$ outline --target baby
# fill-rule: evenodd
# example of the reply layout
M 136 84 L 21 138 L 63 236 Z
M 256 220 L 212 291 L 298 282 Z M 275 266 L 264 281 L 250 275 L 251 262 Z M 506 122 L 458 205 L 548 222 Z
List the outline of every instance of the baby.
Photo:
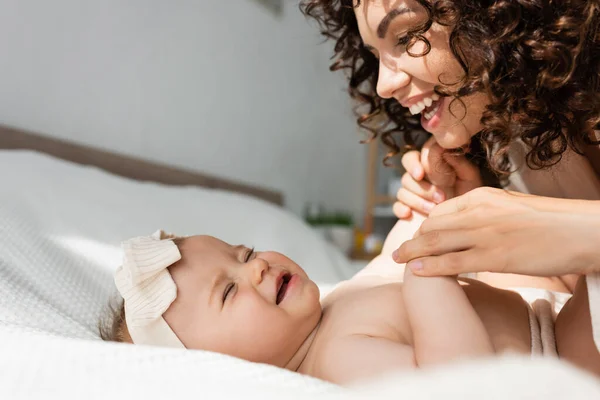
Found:
M 481 357 L 504 352 L 531 353 L 534 346 L 532 339 L 536 318 L 528 304 L 516 293 L 495 288 L 474 280 L 461 282 L 453 278 L 419 278 L 394 263 L 389 256 L 379 256 L 353 278 L 338 285 L 321 302 L 319 289 L 302 268 L 284 255 L 273 251 L 256 251 L 243 245 L 233 246 L 211 236 L 174 237 L 159 231 L 152 236 L 135 238 L 124 242 L 124 262 L 115 275 L 115 282 L 124 300 L 124 307 L 117 311 L 111 329 L 103 339 L 131 343 L 208 350 L 226 354 L 254 362 L 266 363 L 341 384 L 368 378 L 393 369 L 410 369 L 464 358 Z

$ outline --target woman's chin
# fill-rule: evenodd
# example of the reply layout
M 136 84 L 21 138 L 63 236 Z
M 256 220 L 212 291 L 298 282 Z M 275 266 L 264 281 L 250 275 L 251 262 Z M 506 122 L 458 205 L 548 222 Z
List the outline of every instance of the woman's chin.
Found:
M 446 131 L 447 132 L 432 133 L 438 145 L 444 149 L 450 150 L 464 147 L 469 144 L 471 138 L 466 135 L 458 135 L 454 133 Z

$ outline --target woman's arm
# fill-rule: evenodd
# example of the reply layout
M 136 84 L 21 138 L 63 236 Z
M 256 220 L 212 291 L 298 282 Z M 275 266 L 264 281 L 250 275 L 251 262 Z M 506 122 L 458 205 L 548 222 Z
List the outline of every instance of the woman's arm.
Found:
M 413 335 L 413 344 L 416 364 L 422 367 L 427 365 L 438 364 L 448 362 L 461 358 L 471 358 L 492 355 L 494 351 L 491 339 L 484 326 L 456 279 L 452 277 L 420 277 L 413 275 L 410 269 L 406 269 L 402 293 Z

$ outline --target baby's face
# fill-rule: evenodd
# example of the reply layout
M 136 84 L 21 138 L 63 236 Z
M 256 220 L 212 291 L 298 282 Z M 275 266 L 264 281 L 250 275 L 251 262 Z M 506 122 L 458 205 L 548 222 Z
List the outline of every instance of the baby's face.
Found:
M 253 252 L 245 246 L 232 246 L 211 236 L 194 236 L 185 239 L 179 246 L 182 257 L 180 262 L 169 268 L 178 290 L 176 299 L 163 316 L 167 322 L 188 349 L 202 349 L 223 353 L 251 361 L 283 366 L 288 362 L 317 325 L 321 315 L 318 287 L 297 264 L 280 253 L 272 252 Z

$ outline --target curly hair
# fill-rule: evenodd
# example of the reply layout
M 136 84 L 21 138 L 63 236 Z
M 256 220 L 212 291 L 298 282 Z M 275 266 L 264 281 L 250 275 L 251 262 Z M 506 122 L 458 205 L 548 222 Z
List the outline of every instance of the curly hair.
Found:
M 431 47 L 424 35 L 434 22 L 450 28 L 449 47 L 465 73 L 454 89 L 440 84 L 433 89 L 440 95 L 455 97 L 453 101 L 478 92 L 487 93 L 490 100 L 481 119 L 482 129 L 471 143 L 481 149 L 484 160 L 497 175 L 507 177 L 511 168 L 508 158 L 509 145 L 519 138 L 529 147 L 525 162 L 532 169 L 547 168 L 559 162 L 568 147 L 582 155 L 586 145 L 599 144 L 592 136 L 600 121 L 600 1 L 596 0 L 415 0 L 427 12 L 428 20 L 407 32 L 409 39 L 407 50 L 412 57 L 426 55 Z M 317 20 L 324 37 L 335 40 L 332 70 L 346 70 L 349 75 L 349 93 L 357 102 L 358 124 L 370 132 L 369 141 L 379 136 L 389 150 L 384 161 L 402 151 L 418 147 L 428 135 L 420 126 L 419 121 L 394 99 L 384 99 L 375 94 L 378 75 L 378 59 L 363 46 L 353 8 L 359 0 L 303 0 L 300 6 L 303 13 Z M 424 42 L 426 50 L 421 54 L 410 54 L 411 46 L 420 41 Z

